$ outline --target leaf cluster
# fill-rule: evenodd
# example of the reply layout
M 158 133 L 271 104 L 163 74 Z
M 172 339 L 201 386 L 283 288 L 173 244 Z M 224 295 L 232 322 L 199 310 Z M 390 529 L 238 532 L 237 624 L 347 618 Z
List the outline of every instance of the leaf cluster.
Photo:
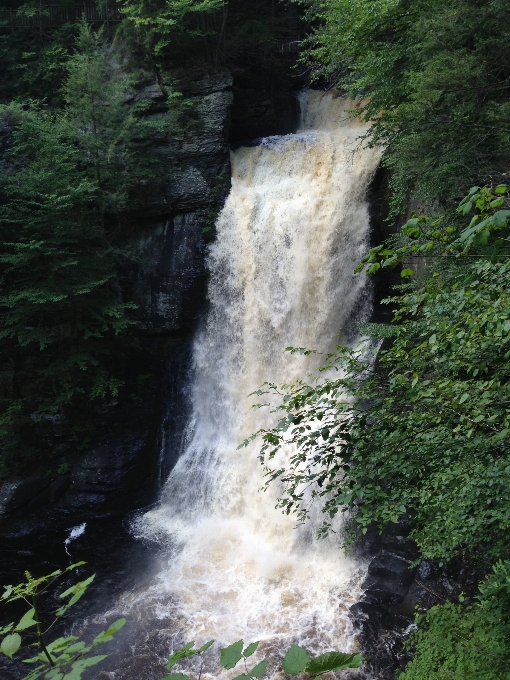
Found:
M 140 204 L 141 196 L 156 186 L 153 160 L 141 151 L 140 144 L 151 135 L 168 134 L 172 116 L 150 119 L 144 115 L 148 105 L 131 95 L 129 79 L 112 63 L 110 46 L 85 23 L 81 24 L 74 52 L 66 61 L 66 79 L 61 93 L 66 106 L 59 110 L 36 101 L 14 102 L 1 108 L 1 117 L 10 130 L 10 146 L 7 156 L 8 166 L 0 178 L 0 418 L 0 435 L 3 451 L 0 464 L 11 468 L 45 447 L 45 432 L 52 422 L 80 440 L 91 435 L 96 410 L 116 400 L 124 382 L 124 367 L 134 344 L 132 329 L 136 326 L 135 305 L 122 291 L 121 274 L 123 263 L 132 256 L 124 246 L 132 229 L 129 216 Z
M 385 243 L 371 249 L 356 268 L 354 273 L 358 273 L 366 269 L 367 276 L 373 274 L 384 268 L 393 268 L 402 265 L 401 276 L 406 279 L 414 276 L 414 271 L 406 266 L 412 257 L 426 257 L 430 259 L 447 258 L 454 254 L 457 258 L 465 256 L 472 258 L 490 257 L 493 263 L 509 255 L 510 233 L 508 226 L 510 218 L 510 209 L 501 209 L 507 202 L 508 185 L 501 184 L 493 188 L 488 186 L 482 187 L 474 186 L 462 200 L 453 215 L 444 215 L 434 218 L 422 215 L 418 217 L 414 211 L 412 217 L 403 225 L 400 237 L 390 239 Z M 458 216 L 464 217 L 474 213 L 467 227 L 462 228 Z
M 148 53 L 157 59 L 163 54 L 175 35 L 187 30 L 186 19 L 191 15 L 205 15 L 216 12 L 225 4 L 223 0 L 169 0 L 164 3 L 155 3 L 148 0 L 124 0 L 123 11 L 128 21 L 132 22 L 139 34 L 141 43 L 145 45 Z M 193 26 L 192 31 L 195 37 L 205 34 L 203 29 L 198 26 Z
M 0 599 L 0 603 L 9 603 L 23 598 L 31 608 L 25 613 L 17 624 L 13 622 L 0 630 L 0 636 L 4 636 L 0 645 L 0 651 L 11 659 L 19 652 L 26 652 L 35 646 L 39 650 L 36 656 L 21 659 L 24 663 L 35 666 L 23 680 L 36 680 L 43 677 L 48 680 L 79 680 L 86 669 L 96 665 L 105 659 L 107 655 L 90 655 L 99 646 L 111 641 L 113 637 L 126 623 L 125 619 L 119 619 L 110 625 L 108 629 L 99 633 L 89 645 L 76 636 L 60 637 L 46 643 L 46 636 L 60 618 L 66 614 L 69 609 L 79 601 L 95 578 L 95 575 L 74 584 L 59 595 L 62 600 L 69 598 L 67 602 L 56 610 L 54 620 L 44 628 L 39 612 L 40 597 L 55 584 L 58 579 L 86 563 L 78 562 L 64 569 L 39 578 L 34 578 L 30 573 L 26 572 L 27 581 L 15 586 L 4 586 L 5 590 Z M 22 645 L 23 641 L 20 634 L 35 636 L 36 642 Z M 27 632 L 31 627 L 36 630 Z
M 289 675 L 298 675 L 304 672 L 313 678 L 329 672 L 360 667 L 363 660 L 362 656 L 358 654 L 349 654 L 338 652 L 329 652 L 318 656 L 312 659 L 305 648 L 292 644 L 282 661 L 282 670 Z M 234 680 L 248 680 L 261 677 L 266 671 L 270 661 L 263 659 L 249 670 L 247 664 L 247 659 L 254 655 L 258 648 L 259 642 L 252 643 L 244 647 L 244 640 L 240 640 L 220 650 L 220 665 L 226 670 L 232 670 L 243 659 L 246 672 L 235 677 Z M 201 655 L 214 644 L 214 639 L 196 650 L 193 642 L 188 643 L 169 657 L 167 670 L 184 659 L 197 655 Z M 160 680 L 189 680 L 189 676 L 182 673 L 173 673 Z M 199 677 L 203 674 L 201 665 Z
M 400 680 L 432 680 L 450 675 L 473 680 L 499 680 L 510 677 L 510 666 L 508 652 L 510 644 L 510 562 L 498 560 L 491 575 L 480 584 L 477 601 L 466 606 L 449 602 L 435 607 L 417 617 L 418 629 L 413 632 L 408 643 L 410 648 L 415 650 L 415 655 L 403 674 L 399 675 Z

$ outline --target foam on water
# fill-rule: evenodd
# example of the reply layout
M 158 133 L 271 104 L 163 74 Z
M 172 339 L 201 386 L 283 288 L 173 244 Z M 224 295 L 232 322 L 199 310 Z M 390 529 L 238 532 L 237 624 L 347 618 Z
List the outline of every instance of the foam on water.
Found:
M 370 304 L 363 277 L 353 275 L 353 269 L 366 250 L 369 225 L 366 192 L 381 153 L 359 142 L 366 129 L 348 115 L 354 104 L 334 95 L 309 91 L 301 95 L 302 124 L 296 135 L 268 138 L 255 148 L 242 148 L 232 153 L 232 189 L 217 223 L 217 237 L 208 254 L 210 310 L 205 328 L 194 345 L 193 415 L 186 434 L 183 453 L 165 485 L 158 506 L 139 519 L 133 528 L 139 535 L 157 540 L 167 552 L 167 560 L 150 587 L 132 595 L 123 605 L 132 612 L 146 610 L 188 641 L 215 638 L 223 642 L 265 640 L 265 650 L 276 654 L 296 641 L 315 651 L 352 648 L 353 638 L 346 610 L 358 597 L 359 569 L 340 549 L 338 533 L 321 542 L 314 538 L 320 518 L 296 530 L 295 520 L 274 509 L 278 488 L 259 493 L 264 481 L 255 446 L 237 451 L 239 443 L 258 428 L 273 424 L 268 409 L 251 409 L 254 399 L 246 397 L 266 380 L 279 384 L 307 378 L 316 368 L 321 357 L 292 355 L 283 351 L 289 345 L 328 351 L 345 338 L 352 319 L 363 315 Z

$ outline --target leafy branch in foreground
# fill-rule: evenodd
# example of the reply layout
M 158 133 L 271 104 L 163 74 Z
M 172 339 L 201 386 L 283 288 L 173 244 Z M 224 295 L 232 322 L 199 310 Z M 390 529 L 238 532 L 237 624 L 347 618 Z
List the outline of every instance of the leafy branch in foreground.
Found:
M 366 267 L 366 274 L 374 274 L 382 268 L 392 268 L 404 264 L 401 274 L 402 278 L 409 278 L 414 275 L 414 271 L 404 266 L 409 257 L 424 256 L 431 258 L 440 258 L 454 255 L 458 258 L 465 256 L 478 258 L 489 257 L 494 264 L 500 257 L 509 257 L 510 233 L 508 226 L 510 211 L 504 207 L 508 200 L 508 185 L 500 184 L 494 188 L 473 186 L 457 207 L 456 214 L 463 217 L 473 214 L 468 226 L 459 231 L 456 219 L 445 215 L 435 218 L 413 215 L 402 228 L 402 234 L 396 245 L 386 243 L 371 249 L 369 253 L 363 257 L 355 272 L 359 273 Z
M 34 647 L 40 651 L 36 656 L 22 659 L 23 663 L 34 664 L 34 669 L 22 680 L 35 680 L 42 677 L 48 680 L 80 680 L 83 671 L 103 661 L 107 655 L 91 655 L 90 652 L 100 645 L 111 641 L 115 633 L 123 627 L 126 621 L 122 618 L 112 623 L 108 629 L 98 634 L 89 645 L 76 636 L 60 637 L 48 642 L 47 635 L 59 620 L 80 600 L 95 577 L 94 575 L 73 585 L 59 595 L 65 603 L 56 610 L 52 622 L 43 622 L 40 612 L 40 597 L 66 574 L 85 564 L 79 561 L 63 570 L 58 570 L 46 576 L 35 578 L 26 571 L 27 581 L 15 586 L 4 586 L 5 590 L 0 599 L 0 603 L 8 603 L 22 599 L 31 607 L 22 617 L 17 624 L 13 622 L 0 629 L 0 636 L 4 636 L 0 645 L 0 651 L 11 659 L 19 652 L 26 651 Z M 27 642 L 22 646 L 23 641 L 20 634 L 36 636 L 35 642 Z M 34 631 L 28 630 L 35 627 Z
M 61 92 L 66 106 L 59 110 L 36 101 L 16 102 L 0 107 L 0 117 L 10 131 L 6 171 L 0 174 L 0 437 L 2 441 L 0 471 L 21 469 L 27 458 L 49 453 L 56 426 L 83 447 L 97 426 L 98 414 L 118 399 L 125 381 L 129 357 L 136 351 L 136 306 L 123 286 L 126 264 L 135 257 L 127 244 L 133 233 L 132 213 L 156 190 L 155 159 L 140 147 L 150 137 L 169 134 L 173 119 L 171 111 L 155 120 L 146 115 L 148 103 L 130 96 L 130 80 L 114 63 L 110 46 L 85 23 L 81 22 L 73 55 L 66 62 L 67 75 Z
M 329 652 L 318 656 L 312 659 L 307 650 L 297 645 L 292 645 L 287 652 L 282 662 L 282 670 L 289 675 L 297 675 L 304 672 L 313 678 L 328 672 L 350 669 L 359 668 L 363 660 L 362 656 L 358 654 L 349 654 L 338 652 Z M 244 641 L 240 640 L 220 650 L 220 665 L 226 670 L 230 670 L 236 667 L 239 662 L 243 659 L 245 672 L 235 677 L 234 680 L 248 680 L 261 677 L 265 672 L 269 663 L 267 659 L 263 659 L 248 670 L 247 660 L 256 653 L 260 642 L 255 642 L 244 647 Z M 168 660 L 167 669 L 171 669 L 175 665 L 185 659 L 196 655 L 200 656 L 212 646 L 214 639 L 199 648 L 194 650 L 195 642 L 190 642 L 175 652 Z M 182 673 L 173 673 L 160 680 L 189 680 L 189 676 Z M 203 660 L 199 672 L 198 679 L 202 676 Z
M 37 656 L 22 659 L 23 663 L 37 665 L 23 680 L 36 680 L 42 677 L 46 680 L 79 680 L 85 670 L 100 663 L 108 655 L 90 655 L 95 648 L 112 640 L 114 635 L 126 624 L 124 617 L 112 623 L 107 630 L 100 632 L 89 645 L 76 636 L 60 637 L 48 642 L 48 634 L 55 625 L 81 598 L 94 579 L 95 575 L 73 585 L 59 595 L 65 603 L 56 610 L 52 622 L 43 622 L 40 612 L 40 597 L 53 586 L 63 576 L 85 564 L 85 562 L 80 562 L 37 579 L 26 571 L 27 581 L 16 586 L 4 586 L 4 592 L 0 599 L 0 603 L 8 603 L 22 599 L 30 607 L 17 624 L 13 622 L 0 629 L 0 651 L 11 659 L 18 653 L 34 648 L 38 650 Z M 292 644 L 282 662 L 283 671 L 293 676 L 304 672 L 314 678 L 328 672 L 361 667 L 362 655 L 337 652 L 329 652 L 312 658 L 304 648 Z M 249 670 L 247 662 L 257 651 L 260 642 L 254 642 L 245 647 L 242 639 L 220 650 L 220 665 L 226 670 L 232 670 L 243 659 L 245 672 L 237 676 L 234 680 L 248 680 L 263 676 L 269 664 L 268 660 L 262 659 Z M 202 657 L 198 678 L 201 678 L 203 667 L 203 654 L 215 643 L 211 640 L 199 648 L 195 648 L 195 642 L 190 642 L 174 652 L 169 658 L 166 667 L 168 671 L 186 659 L 196 656 Z M 189 676 L 182 673 L 172 673 L 161 680 L 189 680 Z M 20 633 L 36 636 L 34 642 L 23 642 Z M 31 627 L 36 629 L 26 633 Z

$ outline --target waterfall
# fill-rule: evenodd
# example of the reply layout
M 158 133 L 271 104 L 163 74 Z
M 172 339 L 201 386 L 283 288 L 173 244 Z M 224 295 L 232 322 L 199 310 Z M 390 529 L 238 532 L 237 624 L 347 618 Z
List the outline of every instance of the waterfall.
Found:
M 263 139 L 257 147 L 242 148 L 232 153 L 232 189 L 217 222 L 217 237 L 208 254 L 210 310 L 206 324 L 194 344 L 193 412 L 180 458 L 166 482 L 158 506 L 136 521 L 136 533 L 159 541 L 165 554 L 164 564 L 151 585 L 133 599 L 152 609 L 172 635 L 199 642 L 214 638 L 227 645 L 242 637 L 247 642 L 262 640 L 264 653 L 277 654 L 294 642 L 316 652 L 351 649 L 353 642 L 347 611 L 359 594 L 355 563 L 342 552 L 338 533 L 318 542 L 314 522 L 297 529 L 295 520 L 274 509 L 278 488 L 262 493 L 263 471 L 257 459 L 256 446 L 238 450 L 240 442 L 260 427 L 274 423 L 268 409 L 253 409 L 249 395 L 266 380 L 280 384 L 308 378 L 320 363 L 317 354 L 306 357 L 283 352 L 289 345 L 327 351 L 349 338 L 352 319 L 364 316 L 370 303 L 364 277 L 352 274 L 355 266 L 366 251 L 369 225 L 366 191 L 381 154 L 359 141 L 366 128 L 348 114 L 354 104 L 333 94 L 308 91 L 300 95 L 301 125 L 297 134 Z

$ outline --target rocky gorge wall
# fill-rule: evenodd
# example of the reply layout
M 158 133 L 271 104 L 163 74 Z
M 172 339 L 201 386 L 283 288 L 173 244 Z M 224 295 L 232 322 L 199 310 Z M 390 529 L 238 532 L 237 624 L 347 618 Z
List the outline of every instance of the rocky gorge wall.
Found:
M 56 521 L 107 513 L 122 513 L 151 502 L 161 481 L 165 479 L 177 456 L 187 412 L 187 392 L 191 338 L 207 307 L 206 292 L 207 274 L 204 264 L 206 245 L 214 236 L 214 222 L 230 188 L 229 148 L 256 136 L 292 132 L 297 124 L 297 106 L 292 85 L 282 86 L 282 75 L 293 61 L 283 57 L 280 71 L 272 79 L 244 70 L 234 78 L 227 69 L 199 66 L 173 69 L 159 82 L 155 79 L 136 90 L 131 96 L 149 103 L 146 115 L 155 119 L 168 114 L 167 88 L 178 89 L 186 101 L 187 111 L 183 121 L 166 137 L 156 135 L 144 145 L 143 152 L 157 159 L 158 192 L 148 191 L 146 204 L 132 219 L 135 225 L 129 246 L 137 258 L 124 273 L 128 295 L 138 305 L 139 337 L 145 359 L 138 372 L 147 373 L 147 379 L 135 385 L 136 393 L 104 415 L 96 442 L 82 453 L 67 443 L 58 444 L 45 469 L 0 483 L 0 534 L 13 534 L 29 525 L 35 516 L 52 524 Z M 0 153 L 9 147 L 9 129 L 0 129 Z

